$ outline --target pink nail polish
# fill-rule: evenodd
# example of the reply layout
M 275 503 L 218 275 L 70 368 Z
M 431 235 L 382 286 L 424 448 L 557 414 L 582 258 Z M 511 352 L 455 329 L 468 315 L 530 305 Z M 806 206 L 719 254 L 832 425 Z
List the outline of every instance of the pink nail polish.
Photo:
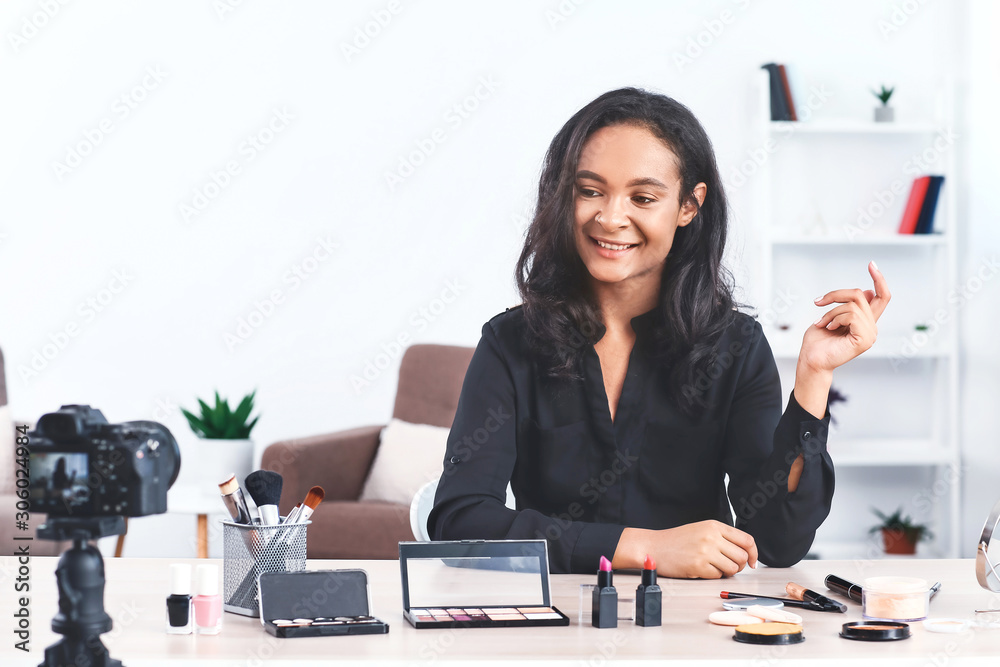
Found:
M 222 623 L 222 601 L 219 593 L 218 566 L 213 564 L 203 564 L 198 566 L 196 571 L 197 593 L 192 602 L 194 609 L 196 632 L 200 634 L 214 635 L 221 631 Z

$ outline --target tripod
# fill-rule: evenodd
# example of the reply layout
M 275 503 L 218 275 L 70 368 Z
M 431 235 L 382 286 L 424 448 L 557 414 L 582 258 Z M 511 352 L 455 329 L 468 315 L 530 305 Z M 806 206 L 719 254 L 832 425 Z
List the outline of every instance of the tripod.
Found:
M 112 659 L 99 636 L 112 629 L 113 621 L 104 608 L 104 595 L 105 579 L 103 559 L 99 550 L 89 544 L 89 540 L 122 533 L 125 529 L 124 516 L 78 518 L 62 517 L 51 518 L 38 529 L 38 538 L 58 541 L 71 539 L 74 545 L 61 555 L 56 571 L 56 576 L 59 595 L 59 609 L 52 621 L 52 630 L 64 638 L 45 649 L 45 661 L 38 667 L 58 667 L 81 664 L 93 667 L 122 667 L 121 661 Z

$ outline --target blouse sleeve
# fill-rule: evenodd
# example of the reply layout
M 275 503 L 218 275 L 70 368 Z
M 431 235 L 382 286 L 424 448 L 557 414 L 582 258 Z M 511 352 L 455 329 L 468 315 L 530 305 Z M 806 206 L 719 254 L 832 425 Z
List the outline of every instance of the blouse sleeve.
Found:
M 497 539 L 546 539 L 548 543 L 550 570 L 554 573 L 593 572 L 601 554 L 611 558 L 624 529 L 624 525 L 589 523 L 548 516 L 532 509 L 513 510 L 505 506 L 506 488 L 511 479 L 516 461 L 517 441 L 515 386 L 510 366 L 506 361 L 491 325 L 487 323 L 467 371 L 447 445 L 442 472 L 435 498 L 435 505 L 428 519 L 429 533 L 434 540 Z
M 753 321 L 753 330 L 746 345 L 746 358 L 737 383 L 726 430 L 724 469 L 729 476 L 728 494 L 736 515 L 736 527 L 754 536 L 761 562 L 774 567 L 788 567 L 800 561 L 811 547 L 816 531 L 829 513 L 834 491 L 834 467 L 826 447 L 830 415 L 828 410 L 822 419 L 817 419 L 798 404 L 792 391 L 785 412 L 780 415 L 781 399 L 780 382 L 774 358 L 759 323 Z M 787 485 L 789 470 L 799 454 L 804 454 L 804 467 L 796 491 L 789 493 Z

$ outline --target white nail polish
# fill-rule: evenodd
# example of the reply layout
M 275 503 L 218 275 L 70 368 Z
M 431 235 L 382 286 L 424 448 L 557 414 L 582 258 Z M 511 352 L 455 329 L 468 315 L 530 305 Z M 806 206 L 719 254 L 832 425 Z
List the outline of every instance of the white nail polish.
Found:
M 818 297 L 814 299 L 814 303 L 818 303 L 823 300 L 823 297 Z
M 878 267 L 874 260 L 871 261 L 871 266 L 877 271 L 879 271 Z
M 814 324 L 814 325 L 818 326 L 821 321 L 822 321 L 822 317 L 821 317 L 815 321 Z

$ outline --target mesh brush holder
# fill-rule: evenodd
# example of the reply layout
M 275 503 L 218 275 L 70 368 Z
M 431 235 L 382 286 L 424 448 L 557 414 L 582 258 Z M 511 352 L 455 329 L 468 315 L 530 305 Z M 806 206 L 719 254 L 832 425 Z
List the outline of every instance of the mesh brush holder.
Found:
M 223 520 L 224 554 L 223 610 L 251 617 L 259 617 L 258 578 L 264 572 L 295 572 L 305 570 L 308 521 L 302 523 L 267 525 L 254 524 L 250 525 Z

